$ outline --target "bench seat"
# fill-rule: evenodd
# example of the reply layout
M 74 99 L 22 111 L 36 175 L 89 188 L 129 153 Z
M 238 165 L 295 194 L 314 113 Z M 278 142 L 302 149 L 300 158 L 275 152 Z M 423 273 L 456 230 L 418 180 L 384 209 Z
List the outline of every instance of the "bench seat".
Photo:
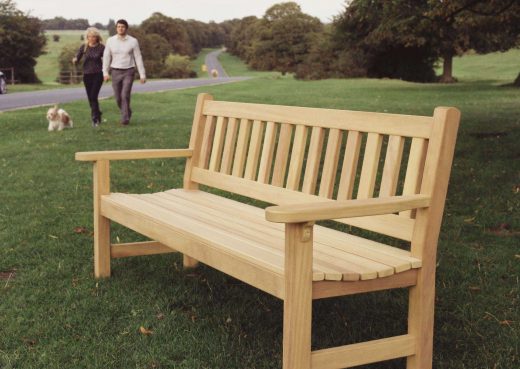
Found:
M 221 101 L 200 93 L 195 109 L 189 146 L 185 149 L 150 149 L 76 153 L 76 160 L 93 162 L 94 272 L 98 278 L 111 276 L 111 258 L 178 252 L 183 254 L 183 267 L 194 268 L 200 262 L 283 300 L 283 369 L 338 369 L 406 357 L 406 369 L 432 369 L 436 258 L 437 246 L 460 114 L 456 108 L 437 107 L 432 117 Z M 409 296 L 407 334 L 312 351 L 312 300 L 407 287 Z M 111 192 L 110 161 L 186 157 L 182 188 L 147 194 L 127 194 Z M 149 241 L 112 244 L 110 228 L 113 221 L 148 237 Z M 265 209 L 239 202 L 244 197 L 256 204 L 273 204 Z M 349 225 L 370 233 L 351 235 Z M 376 242 L 366 235 L 376 235 Z
M 212 248 L 244 265 L 250 265 L 278 277 L 283 277 L 284 269 L 284 224 L 265 221 L 265 211 L 259 208 L 203 191 L 195 190 L 174 189 L 169 191 L 150 194 L 132 194 L 114 193 L 102 197 L 101 206 L 102 214 L 126 226 L 134 226 L 126 223 L 135 219 L 152 223 L 153 227 L 144 226 L 143 234 L 159 241 L 165 237 L 163 244 L 172 244 L 170 238 L 178 237 L 201 243 L 208 247 Z M 410 256 L 410 252 L 359 237 L 317 225 L 314 230 L 313 281 L 352 281 L 367 280 L 386 277 L 421 266 L 421 261 Z M 197 250 L 192 251 L 196 256 L 185 249 L 181 251 L 219 269 L 225 268 L 212 265 L 211 259 L 200 256 Z

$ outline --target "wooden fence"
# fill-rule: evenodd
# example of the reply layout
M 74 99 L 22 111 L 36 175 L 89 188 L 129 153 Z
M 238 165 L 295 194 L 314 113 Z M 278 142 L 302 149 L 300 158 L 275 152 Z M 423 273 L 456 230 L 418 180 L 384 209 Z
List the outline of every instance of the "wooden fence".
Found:
M 82 72 L 74 71 L 63 71 L 59 73 L 58 82 L 62 84 L 77 84 L 82 82 L 82 78 L 83 76 Z

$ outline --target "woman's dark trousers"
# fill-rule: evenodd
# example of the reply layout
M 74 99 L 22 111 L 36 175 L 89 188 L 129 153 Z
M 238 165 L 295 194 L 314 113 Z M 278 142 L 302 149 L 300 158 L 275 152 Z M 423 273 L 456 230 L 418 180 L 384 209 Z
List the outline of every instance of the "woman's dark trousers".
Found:
M 91 110 L 92 123 L 101 123 L 101 112 L 99 106 L 98 97 L 100 89 L 103 83 L 103 74 L 101 71 L 100 73 L 84 74 L 83 79 Z

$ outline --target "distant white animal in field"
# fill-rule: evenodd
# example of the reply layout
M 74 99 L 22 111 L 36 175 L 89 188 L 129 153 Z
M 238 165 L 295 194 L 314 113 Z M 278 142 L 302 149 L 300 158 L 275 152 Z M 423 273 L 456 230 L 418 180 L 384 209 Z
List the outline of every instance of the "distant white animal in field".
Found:
M 48 127 L 48 131 L 60 131 L 66 128 L 73 128 L 73 122 L 68 113 L 64 109 L 59 109 L 57 105 L 55 106 L 49 109 L 46 116 L 49 123 Z

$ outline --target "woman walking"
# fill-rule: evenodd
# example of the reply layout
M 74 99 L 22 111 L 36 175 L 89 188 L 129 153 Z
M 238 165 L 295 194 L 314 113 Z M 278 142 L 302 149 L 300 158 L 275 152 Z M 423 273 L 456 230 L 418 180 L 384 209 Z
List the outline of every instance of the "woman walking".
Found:
M 102 38 L 98 29 L 94 27 L 88 27 L 85 33 L 85 44 L 81 46 L 72 61 L 75 64 L 81 60 L 84 56 L 83 69 L 83 79 L 91 110 L 92 126 L 97 127 L 101 122 L 101 112 L 99 106 L 98 97 L 100 89 L 103 83 L 102 60 L 105 47 L 102 43 Z

